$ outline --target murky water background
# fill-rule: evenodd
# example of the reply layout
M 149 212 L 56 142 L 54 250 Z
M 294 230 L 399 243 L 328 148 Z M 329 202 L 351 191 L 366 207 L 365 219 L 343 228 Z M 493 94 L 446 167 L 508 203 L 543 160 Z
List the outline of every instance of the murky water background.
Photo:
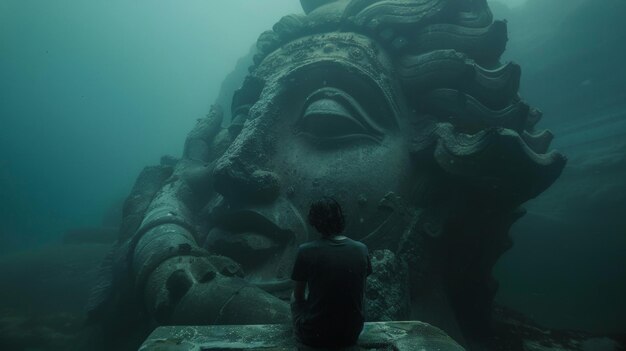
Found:
M 0 277 L 0 311 L 8 311 L 0 322 L 0 331 L 10 331 L 11 319 L 53 312 L 71 326 L 84 303 L 95 265 L 105 252 L 107 244 L 60 246 L 63 238 L 96 235 L 105 243 L 110 229 L 118 224 L 121 203 L 142 167 L 157 163 L 162 154 L 180 155 L 185 136 L 197 119 L 207 113 L 218 93 L 222 80 L 248 51 L 262 31 L 270 27 L 283 15 L 300 11 L 299 2 L 290 0 L 255 1 L 249 0 L 167 2 L 89 1 L 64 0 L 50 1 L 1 0 L 0 5 Z M 556 133 L 555 146 L 571 158 L 562 178 L 547 192 L 527 205 L 529 214 L 513 228 L 514 247 L 495 268 L 501 283 L 498 301 L 520 311 L 546 326 L 605 332 L 625 332 L 626 321 L 626 183 L 626 45 L 625 2 L 618 0 L 509 0 L 508 4 L 491 2 L 495 17 L 509 20 L 509 47 L 503 59 L 516 61 L 524 68 L 521 92 L 526 100 L 546 113 L 541 126 Z

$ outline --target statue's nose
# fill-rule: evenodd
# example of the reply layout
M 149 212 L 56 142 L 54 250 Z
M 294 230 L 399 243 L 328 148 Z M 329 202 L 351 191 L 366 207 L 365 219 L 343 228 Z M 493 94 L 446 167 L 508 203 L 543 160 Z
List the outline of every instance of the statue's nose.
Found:
M 219 160 L 214 171 L 214 184 L 215 190 L 224 196 L 225 198 L 234 202 L 246 202 L 250 201 L 259 202 L 271 202 L 278 196 L 280 188 L 280 181 L 279 177 L 276 173 L 261 169 L 255 166 L 241 162 L 239 159 L 226 157 Z

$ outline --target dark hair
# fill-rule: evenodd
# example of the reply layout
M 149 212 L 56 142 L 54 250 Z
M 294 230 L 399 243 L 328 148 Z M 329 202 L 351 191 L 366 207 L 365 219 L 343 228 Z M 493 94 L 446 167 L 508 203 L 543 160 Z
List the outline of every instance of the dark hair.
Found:
M 337 201 L 330 197 L 325 197 L 312 203 L 309 210 L 308 219 L 309 223 L 314 227 L 324 236 L 328 236 L 341 233 L 345 227 L 345 221 L 341 207 Z

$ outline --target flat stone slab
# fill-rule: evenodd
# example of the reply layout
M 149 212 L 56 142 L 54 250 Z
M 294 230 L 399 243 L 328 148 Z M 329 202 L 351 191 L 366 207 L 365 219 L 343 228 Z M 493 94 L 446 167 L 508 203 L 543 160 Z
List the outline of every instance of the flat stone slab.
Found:
M 312 348 L 299 344 L 294 339 L 291 326 L 287 325 L 241 325 L 233 326 L 220 325 L 216 326 L 169 326 L 157 328 L 140 347 L 139 351 L 197 351 L 220 350 L 258 350 L 271 351 L 286 350 L 314 350 Z M 441 330 L 428 324 L 414 321 L 407 322 L 380 322 L 366 323 L 357 345 L 347 350 L 392 350 L 439 351 L 464 351 L 462 347 Z

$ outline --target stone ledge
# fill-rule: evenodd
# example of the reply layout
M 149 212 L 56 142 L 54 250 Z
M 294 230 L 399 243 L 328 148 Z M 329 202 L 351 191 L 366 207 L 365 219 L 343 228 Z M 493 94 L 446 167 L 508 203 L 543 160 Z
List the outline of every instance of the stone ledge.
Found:
M 216 326 L 170 326 L 157 328 L 140 347 L 139 351 L 197 351 L 220 350 L 262 350 L 266 351 L 293 350 L 312 350 L 312 348 L 297 344 L 293 337 L 291 326 L 287 325 L 247 325 L 231 326 L 220 325 Z M 356 351 L 361 350 L 460 351 L 465 350 L 441 330 L 428 324 L 414 321 L 407 322 L 378 322 L 366 323 L 358 344 L 359 345 L 348 349 Z

